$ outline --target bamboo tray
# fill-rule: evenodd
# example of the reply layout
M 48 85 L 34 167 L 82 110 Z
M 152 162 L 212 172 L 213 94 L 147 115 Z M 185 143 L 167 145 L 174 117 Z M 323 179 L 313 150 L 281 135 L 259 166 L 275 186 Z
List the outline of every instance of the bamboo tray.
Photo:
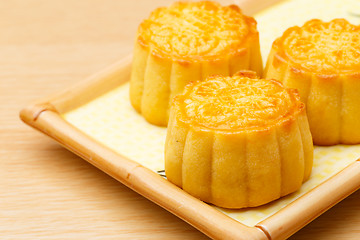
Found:
M 191 196 L 169 182 L 163 176 L 163 158 L 162 154 L 165 134 L 165 128 L 156 127 L 147 123 L 131 108 L 128 98 L 128 82 L 130 74 L 131 56 L 116 63 L 102 72 L 95 75 L 78 85 L 55 96 L 23 109 L 20 114 L 22 120 L 31 126 L 51 137 L 70 150 L 130 188 L 171 212 L 212 238 L 220 239 L 280 239 L 287 238 L 328 209 L 355 191 L 360 188 L 360 161 L 355 159 L 360 158 L 360 145 L 347 146 L 315 147 L 314 169 L 309 181 L 305 183 L 299 191 L 261 207 L 239 210 L 226 210 L 209 205 Z M 263 55 L 270 47 L 274 36 L 281 34 L 287 27 L 311 18 L 306 8 L 307 4 L 298 0 L 286 1 L 262 12 L 255 16 L 259 23 L 259 32 L 264 33 L 261 42 Z M 333 6 L 329 14 L 319 0 L 317 13 L 330 19 L 341 10 Z M 288 15 L 292 15 L 291 9 L 295 9 L 300 16 L 281 25 L 269 25 L 281 22 L 287 15 L 279 17 L 279 12 L 286 10 Z M 305 8 L 301 9 L 298 4 L 304 4 Z M 272 29 L 271 35 L 266 29 Z M 272 24 L 269 19 L 275 19 Z

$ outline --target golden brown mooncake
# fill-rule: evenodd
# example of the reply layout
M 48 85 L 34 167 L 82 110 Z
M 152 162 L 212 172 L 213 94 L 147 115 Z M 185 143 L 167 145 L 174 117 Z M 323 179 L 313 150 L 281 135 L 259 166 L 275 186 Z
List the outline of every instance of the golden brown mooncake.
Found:
M 190 83 L 185 89 L 184 93 L 175 97 L 172 103 L 165 146 L 165 168 L 167 179 L 195 197 L 218 206 L 228 208 L 238 208 L 258 206 L 269 202 L 299 189 L 303 182 L 310 177 L 313 158 L 313 147 L 304 104 L 300 102 L 296 89 L 285 89 L 280 82 L 273 80 L 265 80 L 256 78 L 256 73 L 249 71 L 242 71 L 232 77 L 214 76 L 202 81 Z
M 291 27 L 279 38 L 273 44 L 264 74 L 266 78 L 273 78 L 282 81 L 286 87 L 295 88 L 299 90 L 301 101 L 306 104 L 308 119 L 314 143 L 318 145 L 349 144 L 360 143 L 360 26 L 355 26 L 343 19 L 336 19 L 329 22 L 324 22 L 320 20 L 310 20 L 301 27 Z
M 190 80 L 203 79 L 209 75 L 217 74 L 230 75 L 242 69 L 251 69 L 260 74 L 262 73 L 262 63 L 259 44 L 259 37 L 256 28 L 256 22 L 253 18 L 243 15 L 238 7 L 234 5 L 228 6 L 222 6 L 215 2 L 206 1 L 202 2 L 178 2 L 166 8 L 159 8 L 152 12 L 149 18 L 143 21 L 139 27 L 135 43 L 130 86 L 130 99 L 134 108 L 145 117 L 147 121 L 155 125 L 166 126 L 168 121 L 170 101 L 175 95 L 182 92 L 184 87 Z

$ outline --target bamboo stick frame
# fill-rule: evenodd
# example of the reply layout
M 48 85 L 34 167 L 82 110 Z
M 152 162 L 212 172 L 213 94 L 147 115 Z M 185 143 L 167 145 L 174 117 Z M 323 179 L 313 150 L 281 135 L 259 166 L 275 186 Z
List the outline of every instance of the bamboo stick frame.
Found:
M 131 61 L 131 55 L 125 59 L 116 63 L 107 69 L 91 77 L 82 83 L 49 99 L 25 108 L 20 113 L 20 117 L 24 122 L 54 139 L 62 145 L 106 173 L 140 194 L 192 225 L 210 237 L 216 239 L 280 239 L 287 238 L 347 196 L 360 188 L 360 160 L 356 161 L 329 179 L 276 213 L 252 227 L 248 227 L 218 211 L 212 207 L 193 197 L 169 182 L 151 170 L 144 167 L 138 163 L 118 154 L 85 134 L 61 117 L 61 115 L 87 102 L 128 81 L 130 75 Z

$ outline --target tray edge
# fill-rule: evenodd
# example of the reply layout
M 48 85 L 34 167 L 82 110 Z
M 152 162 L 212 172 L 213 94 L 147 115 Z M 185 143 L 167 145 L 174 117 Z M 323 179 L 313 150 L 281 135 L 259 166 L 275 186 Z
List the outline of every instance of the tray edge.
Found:
M 342 170 L 331 177 L 291 203 L 287 206 L 259 223 L 255 225 L 260 228 L 269 235 L 273 239 L 286 239 L 322 214 L 342 200 L 360 188 L 360 159 L 357 159 Z M 315 202 L 310 199 L 321 199 Z
M 179 189 L 152 171 L 135 162 L 124 157 L 116 153 L 92 139 L 74 127 L 63 119 L 58 112 L 54 111 L 52 108 L 48 109 L 43 105 L 34 105 L 22 110 L 20 115 L 22 120 L 27 124 L 55 140 L 67 149 L 81 157 L 93 165 L 133 190 L 164 208 L 212 238 L 241 239 L 255 239 L 264 240 L 268 238 L 264 232 L 258 227 L 248 227 L 220 212 Z M 164 187 L 168 190 L 163 192 Z M 182 197 L 180 202 L 178 196 Z
M 74 86 L 42 102 L 36 103 L 24 108 L 20 112 L 20 119 L 25 123 L 55 140 L 67 149 L 79 156 L 133 190 L 164 208 L 212 238 L 243 239 L 256 239 L 263 240 L 268 239 L 265 232 L 257 227 L 249 227 L 212 208 L 206 204 L 186 193 L 177 187 L 165 180 L 154 172 L 144 167 L 138 163 L 122 156 L 86 135 L 62 118 L 61 115 L 76 108 L 97 97 L 111 89 L 109 86 L 96 95 L 88 93 L 105 81 L 110 83 L 111 86 L 120 85 L 128 81 L 129 77 L 129 70 L 131 62 L 131 55 L 117 62 L 99 73 L 94 75 Z M 148 182 L 155 183 L 167 188 L 177 195 L 181 196 L 186 195 L 186 201 L 179 201 L 175 198 L 168 199 L 168 194 L 161 194 L 160 188 L 154 188 Z M 147 186 L 153 191 L 164 197 L 160 198 L 150 192 L 143 186 Z M 70 106 L 69 102 L 76 98 L 76 106 Z M 81 98 L 80 94 L 86 94 L 86 98 Z M 175 209 L 172 203 L 178 203 Z M 198 206 L 196 208 L 192 207 L 193 203 Z M 199 216 L 199 209 L 202 211 Z

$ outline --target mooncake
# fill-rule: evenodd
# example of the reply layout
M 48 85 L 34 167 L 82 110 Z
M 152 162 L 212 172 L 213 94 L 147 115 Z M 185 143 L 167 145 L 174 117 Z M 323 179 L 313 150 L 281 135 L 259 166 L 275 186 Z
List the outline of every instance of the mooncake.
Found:
M 304 181 L 309 178 L 311 172 L 313 157 L 313 146 L 304 105 L 300 100 L 296 89 L 285 89 L 279 81 L 258 79 L 253 71 L 242 71 L 232 76 L 212 76 L 203 81 L 190 82 L 185 89 L 184 93 L 175 97 L 172 102 L 165 146 L 165 170 L 167 179 L 195 197 L 204 201 L 221 207 L 232 208 L 255 207 L 266 203 L 298 190 Z
M 205 1 L 203 2 L 178 2 L 168 7 L 159 8 L 152 12 L 149 18 L 143 21 L 139 26 L 135 43 L 130 86 L 130 99 L 133 106 L 150 123 L 161 126 L 166 126 L 168 121 L 170 101 L 175 95 L 182 92 L 185 85 L 192 79 L 197 79 L 201 80 L 212 74 L 230 75 L 242 69 L 250 69 L 262 74 L 262 63 L 259 44 L 259 35 L 256 29 L 256 22 L 253 18 L 245 16 L 236 5 L 224 6 L 214 2 Z
M 344 19 L 335 19 L 329 22 L 314 19 L 307 22 L 301 27 L 296 26 L 288 29 L 284 34 L 273 43 L 264 74 L 266 78 L 274 78 L 279 80 L 287 87 L 299 89 L 301 101 L 305 103 L 310 127 L 314 143 L 318 145 L 349 144 L 360 144 L 360 36 L 360 27 L 351 24 Z

